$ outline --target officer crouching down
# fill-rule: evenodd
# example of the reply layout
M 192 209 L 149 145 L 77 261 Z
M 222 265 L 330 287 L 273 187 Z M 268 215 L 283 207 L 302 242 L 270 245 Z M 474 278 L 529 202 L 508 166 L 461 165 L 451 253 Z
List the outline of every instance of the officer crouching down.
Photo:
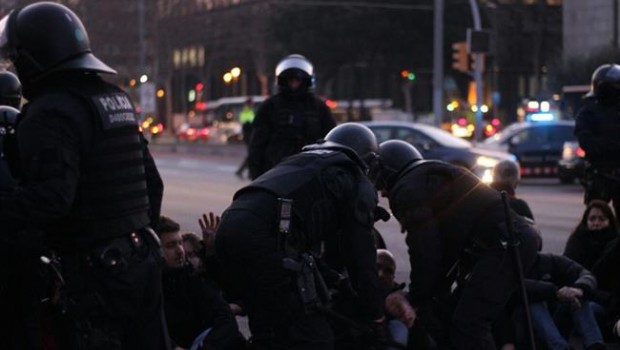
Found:
M 377 188 L 388 197 L 391 210 L 406 232 L 406 242 L 409 250 L 411 269 L 409 293 L 413 306 L 417 308 L 418 319 L 439 344 L 441 348 L 451 346 L 455 349 L 496 349 L 490 332 L 492 322 L 497 319 L 507 301 L 518 286 L 518 276 L 513 257 L 506 247 L 507 239 L 507 222 L 500 194 L 484 184 L 472 173 L 464 168 L 439 161 L 425 161 L 417 150 L 407 142 L 392 140 L 381 144 L 377 166 L 371 170 L 371 178 L 375 179 Z M 526 272 L 531 265 L 537 252 L 537 240 L 534 232 L 525 226 L 519 234 L 520 242 L 519 250 Z M 457 296 L 450 296 L 455 281 L 459 283 Z M 440 343 L 449 341 L 449 345 Z
M 126 93 L 101 79 L 97 73 L 114 74 L 113 70 L 92 54 L 87 34 L 79 18 L 69 9 L 56 3 L 40 2 L 13 11 L 0 22 L 0 55 L 12 62 L 23 85 L 24 96 L 28 101 L 16 133 L 23 169 L 22 183 L 14 192 L 0 195 L 0 222 L 5 232 L 19 232 L 25 229 L 38 229 L 44 232 L 46 242 L 60 257 L 64 282 L 57 304 L 58 316 L 53 322 L 57 347 L 64 349 L 167 349 L 161 306 L 160 249 L 149 227 L 158 221 L 163 185 L 151 156 L 139 130 L 135 109 Z
M 223 214 L 216 238 L 217 256 L 223 261 L 228 274 L 238 280 L 237 288 L 242 294 L 248 314 L 253 345 L 258 349 L 333 349 L 334 338 L 326 315 L 321 311 L 328 298 L 322 275 L 317 268 L 320 255 L 333 253 L 348 273 L 353 287 L 361 302 L 365 319 L 369 323 L 380 322 L 384 319 L 376 265 L 376 253 L 372 234 L 373 214 L 377 201 L 376 191 L 366 176 L 367 162 L 374 158 L 378 148 L 374 134 L 361 124 L 347 123 L 332 129 L 325 137 L 325 142 L 308 146 L 300 153 L 288 158 L 235 194 L 233 202 Z

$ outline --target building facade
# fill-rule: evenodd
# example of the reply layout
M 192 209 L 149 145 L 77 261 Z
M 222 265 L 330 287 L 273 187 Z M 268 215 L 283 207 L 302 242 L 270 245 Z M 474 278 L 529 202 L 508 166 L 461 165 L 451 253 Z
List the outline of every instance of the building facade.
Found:
M 602 51 L 619 48 L 619 28 L 618 21 L 619 11 L 618 0 L 564 0 L 563 17 L 563 30 L 564 34 L 563 41 L 564 50 L 563 55 L 565 61 L 573 59 L 586 59 Z

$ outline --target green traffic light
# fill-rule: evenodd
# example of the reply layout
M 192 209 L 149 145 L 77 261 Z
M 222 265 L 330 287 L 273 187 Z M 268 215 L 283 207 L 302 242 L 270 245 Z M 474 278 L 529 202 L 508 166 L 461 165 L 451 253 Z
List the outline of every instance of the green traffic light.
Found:
M 409 73 L 407 77 L 408 79 L 408 80 L 412 81 L 415 80 L 416 77 L 414 73 Z

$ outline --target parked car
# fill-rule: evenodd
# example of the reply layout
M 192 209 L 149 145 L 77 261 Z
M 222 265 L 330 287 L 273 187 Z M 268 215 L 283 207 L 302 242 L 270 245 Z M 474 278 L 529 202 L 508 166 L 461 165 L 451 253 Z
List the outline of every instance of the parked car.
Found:
M 468 141 L 457 137 L 442 129 L 430 125 L 406 122 L 390 121 L 382 122 L 362 122 L 375 133 L 379 143 L 391 139 L 397 139 L 405 141 L 416 147 L 425 159 L 436 159 L 467 168 L 477 175 L 485 182 L 492 182 L 492 169 L 499 161 L 508 159 L 515 160 L 514 156 L 506 152 L 487 150 L 475 147 Z
M 562 183 L 573 183 L 577 179 L 582 180 L 584 175 L 586 162 L 585 159 L 585 152 L 579 145 L 578 141 L 569 141 L 564 143 L 563 147 L 562 156 L 558 164 L 558 175 Z
M 200 141 L 206 143 L 209 141 L 211 132 L 209 126 L 199 125 L 193 125 L 189 123 L 182 123 L 177 130 L 177 138 L 182 141 L 186 141 L 193 142 Z
M 479 145 L 485 148 L 506 151 L 516 156 L 521 168 L 521 176 L 526 177 L 558 177 L 558 163 L 561 158 L 565 141 L 576 141 L 574 134 L 574 121 L 546 121 L 544 122 L 525 122 L 512 124 L 499 133 L 484 141 Z

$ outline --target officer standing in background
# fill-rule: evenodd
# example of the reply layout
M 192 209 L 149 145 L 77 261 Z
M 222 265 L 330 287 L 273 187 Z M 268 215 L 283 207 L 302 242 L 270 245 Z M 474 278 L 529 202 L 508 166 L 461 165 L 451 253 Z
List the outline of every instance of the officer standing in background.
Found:
M 23 85 L 24 97 L 28 100 L 16 133 L 24 175 L 22 182 L 14 192 L 0 195 L 0 223 L 5 234 L 34 229 L 43 231 L 45 242 L 60 258 L 64 283 L 55 306 L 58 312 L 51 323 L 54 327 L 56 345 L 63 349 L 169 349 L 161 303 L 161 250 L 149 227 L 156 224 L 159 217 L 163 184 L 139 129 L 134 107 L 128 95 L 118 88 L 104 81 L 98 73 L 115 74 L 113 70 L 92 54 L 87 33 L 80 20 L 71 10 L 57 3 L 39 2 L 13 11 L 0 21 L 0 52 L 3 58 L 12 62 Z
M 616 64 L 604 64 L 597 68 L 592 75 L 591 88 L 590 92 L 585 95 L 586 104 L 576 115 L 575 133 L 581 147 L 586 152 L 585 157 L 587 162 L 585 178 L 586 191 L 584 201 L 587 205 L 592 199 L 599 199 L 608 202 L 613 199 L 613 206 L 617 216 L 620 212 L 620 78 L 620 66 Z
M 376 252 L 372 234 L 373 214 L 377 201 L 376 191 L 366 176 L 367 165 L 376 155 L 377 145 L 374 133 L 361 124 L 347 123 L 335 128 L 327 134 L 325 142 L 308 146 L 300 153 L 287 159 L 236 193 L 232 203 L 222 216 L 216 237 L 216 252 L 229 276 L 234 276 L 237 283 L 232 294 L 241 294 L 248 314 L 253 346 L 257 349 L 333 349 L 334 337 L 327 317 L 321 310 L 328 298 L 322 275 L 317 269 L 318 259 L 335 264 L 340 263 L 349 276 L 353 290 L 357 293 L 358 309 L 367 323 L 379 330 L 384 325 L 383 306 L 376 266 Z
M 327 105 L 313 93 L 314 83 L 314 74 L 313 65 L 303 56 L 296 54 L 292 54 L 280 61 L 276 68 L 276 74 L 278 93 L 265 101 L 259 108 L 253 124 L 253 135 L 250 143 L 248 160 L 251 179 L 255 179 L 273 167 L 283 159 L 300 151 L 303 146 L 313 143 L 324 136 L 335 126 L 335 122 Z
M 508 240 L 507 221 L 500 193 L 482 183 L 475 175 L 464 168 L 439 161 L 424 161 L 420 153 L 408 143 L 397 140 L 390 140 L 380 144 L 379 159 L 371 173 L 378 190 L 388 197 L 391 210 L 406 232 L 406 242 L 409 250 L 411 269 L 409 292 L 413 307 L 417 307 L 418 319 L 441 346 L 451 346 L 455 349 L 480 350 L 495 349 L 491 331 L 492 322 L 500 316 L 504 306 L 518 286 L 518 278 L 513 255 L 505 248 Z M 534 231 L 523 229 L 520 235 L 520 253 L 526 272 L 537 254 L 537 242 Z M 455 281 L 459 284 L 455 295 L 450 296 Z M 440 344 L 446 341 L 450 344 Z
M 250 97 L 245 101 L 243 109 L 239 112 L 239 120 L 241 124 L 242 128 L 242 132 L 243 140 L 249 150 L 252 132 L 252 126 L 255 116 L 253 99 Z M 246 155 L 244 159 L 235 173 L 235 175 L 241 179 L 244 179 L 243 173 L 248 167 L 248 156 Z

